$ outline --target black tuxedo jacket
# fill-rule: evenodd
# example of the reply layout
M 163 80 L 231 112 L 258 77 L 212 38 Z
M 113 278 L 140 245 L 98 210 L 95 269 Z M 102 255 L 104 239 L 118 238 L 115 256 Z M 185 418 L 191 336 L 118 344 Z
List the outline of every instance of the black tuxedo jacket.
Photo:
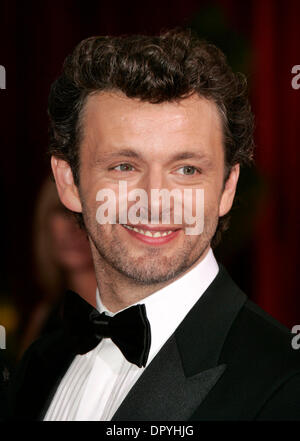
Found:
M 220 270 L 216 278 L 185 318 L 149 365 L 128 394 L 113 417 L 113 421 L 167 421 L 250 420 L 300 420 L 300 351 L 293 349 L 291 343 L 292 335 L 289 330 L 278 323 L 247 298 L 231 279 L 224 268 L 220 265 Z M 42 420 L 60 381 L 75 356 L 70 351 L 67 339 L 63 331 L 58 331 L 36 341 L 25 354 L 13 381 L 11 395 L 11 420 Z

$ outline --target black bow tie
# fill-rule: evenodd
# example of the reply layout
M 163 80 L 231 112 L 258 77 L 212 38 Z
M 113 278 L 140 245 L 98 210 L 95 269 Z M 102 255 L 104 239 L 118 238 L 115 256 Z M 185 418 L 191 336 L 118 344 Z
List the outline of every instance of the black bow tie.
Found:
M 77 294 L 71 291 L 67 291 L 65 299 L 63 313 L 64 324 L 67 332 L 71 348 L 75 353 L 84 354 L 95 348 L 103 338 L 110 338 L 116 344 L 128 361 L 135 364 L 139 367 L 145 366 L 148 358 L 151 341 L 151 337 L 150 324 L 147 318 L 145 305 L 141 304 L 130 307 L 111 317 L 103 313 L 100 314 L 96 309 Z

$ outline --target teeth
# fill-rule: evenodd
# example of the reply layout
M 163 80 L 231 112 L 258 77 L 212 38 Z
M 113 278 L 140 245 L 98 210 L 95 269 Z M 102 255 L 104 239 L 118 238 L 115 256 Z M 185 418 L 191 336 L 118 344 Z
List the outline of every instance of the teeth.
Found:
M 153 237 L 161 237 L 162 235 L 163 234 L 159 232 L 155 232 L 154 234 L 153 232 Z
M 133 227 L 126 225 L 122 225 L 125 227 L 131 230 L 133 230 Z
M 168 235 L 172 233 L 173 231 L 171 230 L 163 232 L 155 232 L 151 233 L 151 231 L 147 230 L 138 229 L 138 228 L 123 224 L 124 227 L 144 235 L 150 237 L 154 237 L 154 238 L 167 236 Z

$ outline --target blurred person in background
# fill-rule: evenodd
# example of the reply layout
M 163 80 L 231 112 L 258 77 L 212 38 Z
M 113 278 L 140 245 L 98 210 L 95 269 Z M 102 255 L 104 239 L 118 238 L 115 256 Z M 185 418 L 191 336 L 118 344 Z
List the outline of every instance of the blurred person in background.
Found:
M 40 297 L 31 314 L 24 329 L 20 345 L 20 356 L 29 345 L 40 336 L 51 331 L 61 324 L 59 314 L 60 304 L 64 293 L 68 289 L 88 295 L 96 291 L 96 280 L 90 248 L 85 231 L 80 228 L 73 214 L 64 207 L 60 202 L 54 181 L 49 178 L 43 184 L 37 201 L 33 232 L 33 251 L 35 263 L 34 275 L 40 290 Z

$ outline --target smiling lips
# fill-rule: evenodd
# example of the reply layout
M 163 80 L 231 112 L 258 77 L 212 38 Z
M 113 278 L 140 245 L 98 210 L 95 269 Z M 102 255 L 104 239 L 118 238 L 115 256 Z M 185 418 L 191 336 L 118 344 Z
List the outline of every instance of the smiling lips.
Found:
M 143 242 L 154 245 L 160 245 L 168 242 L 177 236 L 180 230 L 181 229 L 174 229 L 170 230 L 159 227 L 150 227 L 143 225 L 143 228 L 139 228 L 124 224 L 123 227 L 132 235 Z

